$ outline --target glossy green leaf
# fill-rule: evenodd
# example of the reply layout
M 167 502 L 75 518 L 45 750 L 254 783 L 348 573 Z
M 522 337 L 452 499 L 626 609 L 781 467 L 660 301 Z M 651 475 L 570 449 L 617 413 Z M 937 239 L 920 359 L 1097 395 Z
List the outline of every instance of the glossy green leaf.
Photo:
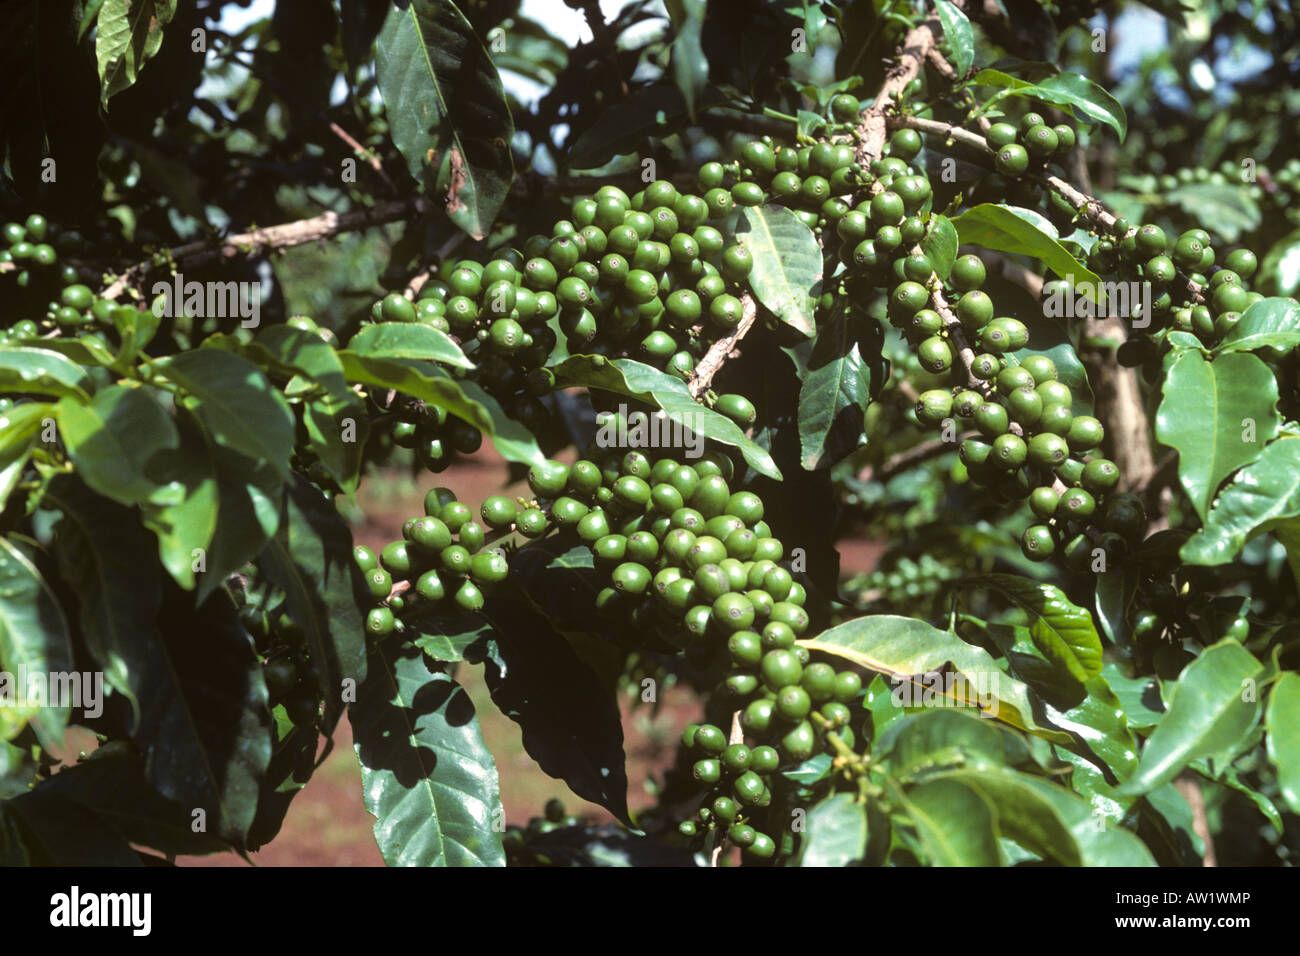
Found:
M 1185 562 L 1202 565 L 1219 565 L 1231 561 L 1249 539 L 1266 525 L 1300 515 L 1300 438 L 1282 437 L 1266 445 L 1258 459 L 1241 469 L 1218 497 L 1203 526 L 1182 547 L 1179 553 Z
M 1215 349 L 1216 353 L 1253 350 L 1268 347 L 1286 349 L 1291 349 L 1300 343 L 1300 305 L 1294 299 L 1273 297 L 1261 300 L 1248 307 L 1237 324 L 1230 329 Z
M 50 745 L 59 745 L 72 708 L 66 703 L 53 707 L 54 700 L 28 701 L 27 675 L 47 675 L 50 681 L 58 679 L 60 689 L 81 687 L 81 674 L 71 686 L 64 682 L 76 672 L 68 624 L 58 599 L 29 556 L 8 538 L 0 538 L 0 675 L 0 710 L 32 704 L 38 705 L 30 719 Z M 82 687 L 82 703 L 91 704 L 84 696 L 91 689 Z
M 109 98 L 135 84 L 139 71 L 160 51 L 165 27 L 176 13 L 177 0 L 105 0 L 98 14 L 95 50 L 101 88 L 101 106 L 107 111 Z M 188 43 L 190 38 L 186 36 L 182 42 Z
M 1181 354 L 1168 371 L 1163 384 L 1163 398 L 1156 415 L 1156 432 L 1159 440 L 1179 452 L 1179 477 L 1198 514 L 1205 520 L 1219 485 L 1234 471 L 1260 457 L 1266 443 L 1276 436 L 1282 420 L 1277 409 L 1278 389 L 1276 377 L 1260 359 L 1247 353 L 1227 353 L 1208 362 L 1199 352 L 1190 350 Z
M 901 801 L 902 809 L 915 828 L 932 864 L 939 866 L 1000 866 L 1002 862 L 995 826 L 995 815 L 987 800 L 978 792 L 956 780 L 938 779 L 910 788 Z
M 861 860 L 866 850 L 868 827 L 866 808 L 853 793 L 835 793 L 810 808 L 807 815 L 806 832 L 802 840 L 800 865 L 806 867 L 840 867 L 850 865 Z
M 1270 690 L 1265 719 L 1267 729 L 1266 746 L 1269 759 L 1277 770 L 1278 784 L 1282 797 L 1293 813 L 1300 813 L 1300 676 L 1292 671 L 1282 675 Z
M 815 333 L 814 298 L 819 293 L 823 270 L 823 259 L 820 247 L 811 230 L 791 211 L 781 206 L 767 205 L 741 209 L 733 238 L 751 252 L 754 266 L 747 280 L 758 301 L 784 323 L 810 337 Z
M 217 526 L 219 493 L 212 452 L 195 428 L 185 425 L 179 430 L 180 448 L 163 453 L 156 469 L 159 491 L 150 500 L 141 503 L 143 523 L 158 536 L 159 554 L 164 566 L 178 584 L 188 590 L 195 588 L 196 574 L 207 569 L 207 551 Z
M 455 380 L 434 363 L 411 359 L 386 359 L 360 356 L 345 349 L 337 353 L 349 382 L 394 389 L 410 397 L 420 399 L 444 409 L 489 434 L 492 430 L 492 419 L 481 405 L 467 397 L 464 386 L 470 383 Z
M 515 129 L 499 73 L 468 20 L 451 0 L 412 0 L 391 10 L 378 36 L 375 58 L 376 75 L 394 143 L 404 157 L 411 175 L 442 203 L 452 221 L 477 240 L 486 236 L 508 193 L 514 174 L 510 145 Z
M 1045 704 L 1046 714 L 1051 724 L 1077 735 L 1095 758 L 1108 767 L 1118 781 L 1125 780 L 1136 767 L 1138 760 L 1138 745 L 1121 702 L 1101 675 L 1090 678 L 1085 685 L 1086 696 L 1081 702 L 1067 710 L 1058 710 L 1050 703 Z
M 759 473 L 780 480 L 781 473 L 767 451 L 746 437 L 736 424 L 722 415 L 695 402 L 685 384 L 653 367 L 631 359 L 608 360 L 601 356 L 579 355 L 568 358 L 554 369 L 558 387 L 595 387 L 651 402 L 661 408 L 672 422 L 678 423 L 695 434 L 738 448 L 748 463 Z
M 343 710 L 345 687 L 360 683 L 365 676 L 366 656 L 362 607 L 367 605 L 362 574 L 352 558 L 352 538 L 348 528 L 331 501 L 307 480 L 299 477 L 287 486 L 279 528 L 256 561 L 263 574 L 284 593 L 290 616 L 302 628 L 311 657 L 320 674 L 319 690 L 324 701 L 323 730 L 330 733 Z
M 1095 589 L 1095 606 L 1097 618 L 1107 639 L 1113 644 L 1124 645 L 1128 643 L 1130 636 L 1127 614 L 1137 593 L 1137 577 L 1128 564 L 1120 567 L 1113 567 L 1097 575 Z
M 167 451 L 180 447 L 180 437 L 170 416 L 154 396 L 152 389 L 114 386 L 99 391 L 89 404 L 65 399 L 59 403 L 57 412 L 65 445 L 83 480 L 99 493 L 127 505 L 138 504 L 168 493 L 168 489 L 160 488 L 152 474 Z
M 106 684 L 126 698 L 133 708 L 133 727 L 140 721 L 140 701 L 136 692 L 137 670 L 148 670 L 148 661 L 139 659 L 149 646 L 140 636 L 154 634 L 161 597 L 161 581 L 155 543 L 130 510 L 96 495 L 74 477 L 61 477 L 51 482 L 44 499 L 63 514 L 56 527 L 53 549 L 64 581 L 77 593 L 81 631 L 91 655 L 104 674 Z
M 63 514 L 55 529 L 54 551 L 66 582 L 79 594 L 80 620 L 87 647 L 105 673 L 105 681 L 134 705 L 133 735 L 143 751 L 148 778 L 164 797 L 206 813 L 208 832 L 240 847 L 255 812 L 258 791 L 272 751 L 269 704 L 260 664 L 229 597 L 222 591 L 196 607 L 192 593 L 179 589 L 163 576 L 153 542 L 132 511 L 98 496 L 72 478 L 52 481 L 46 497 Z
M 308 379 L 338 401 L 357 400 L 358 396 L 350 389 L 334 347 L 315 333 L 278 323 L 263 328 L 251 343 L 243 344 L 234 336 L 214 335 L 204 340 L 204 347 L 218 346 L 238 353 L 267 370 L 285 377 L 299 375 Z
M 386 322 L 366 325 L 348 341 L 348 350 L 360 356 L 386 358 L 406 358 L 440 362 L 460 368 L 473 369 L 475 364 L 467 358 L 461 349 L 446 333 L 431 327 L 414 323 Z
M 82 401 L 89 401 L 88 392 L 92 387 L 86 372 L 81 366 L 57 352 L 42 348 L 6 346 L 0 349 L 0 392 L 51 396 L 58 398 L 66 397 Z
M 1127 121 L 1125 112 L 1120 103 L 1103 88 L 1080 74 L 1068 72 L 1049 77 L 1037 83 L 1029 83 L 997 70 L 985 69 L 976 74 L 973 80 L 976 84 L 1002 87 L 1015 96 L 1031 98 L 1059 106 L 1072 115 L 1087 122 L 1100 122 L 1114 129 L 1122 141 L 1126 137 Z
M 450 676 L 430 668 L 419 650 L 391 641 L 371 650 L 367 678 L 358 688 L 356 701 L 348 707 L 355 748 L 361 764 L 365 809 L 376 817 L 374 832 L 380 850 L 389 866 L 504 866 L 502 839 L 504 812 L 501 806 L 497 768 L 483 739 L 470 698 Z
M 973 66 L 975 45 L 972 26 L 964 13 L 948 0 L 936 0 L 935 9 L 943 29 L 943 36 L 948 42 L 954 66 L 959 78 L 964 77 Z
M 427 607 L 402 616 L 408 633 L 418 634 L 412 641 L 413 645 L 419 648 L 433 661 L 452 663 L 465 660 L 467 648 L 491 637 L 492 631 L 490 622 L 478 615 L 468 612 L 450 614 L 445 608 Z
M 201 604 L 233 574 L 255 558 L 279 527 L 283 484 L 267 463 L 259 463 L 240 455 L 230 454 L 215 458 L 218 498 L 216 527 L 207 552 L 207 569 L 199 578 L 196 600 Z
M 305 403 L 303 418 L 308 437 L 308 446 L 345 493 L 355 492 L 360 479 L 364 452 L 370 427 L 363 403 L 358 400 L 340 403 L 328 396 L 322 396 Z
M 930 261 L 935 272 L 942 280 L 947 280 L 957 257 L 959 242 L 956 228 L 947 216 L 935 214 L 930 217 L 929 228 L 921 243 L 922 250 Z
M 1260 705 L 1252 683 L 1263 667 L 1260 662 L 1234 640 L 1224 640 L 1206 650 L 1186 667 L 1179 676 L 1168 710 L 1147 740 L 1134 775 L 1120 788 L 1120 793 L 1143 794 L 1173 779 L 1186 764 L 1200 757 L 1219 754 L 1237 742 L 1259 719 Z
M 962 245 L 973 245 L 997 251 L 1024 255 L 1040 260 L 1062 278 L 1071 279 L 1076 290 L 1096 302 L 1098 276 L 1073 257 L 1058 240 L 1055 229 L 1038 221 L 1041 217 L 1025 215 L 1030 211 L 1003 204 L 982 203 L 973 207 L 952 220 Z
M 1114 663 L 1107 663 L 1103 668 L 1102 676 L 1124 710 L 1128 725 L 1133 729 L 1142 730 L 1156 726 L 1165 710 L 1158 681 L 1154 677 L 1146 676 L 1131 678 L 1124 675 Z
M 1027 614 L 1030 636 L 1036 648 L 1052 663 L 1081 683 L 1100 673 L 1102 665 L 1101 643 L 1090 613 L 1069 601 L 1061 590 L 1054 586 L 1011 575 L 995 574 L 975 579 L 971 585 L 988 587 L 1001 594 Z
M 858 447 L 858 440 L 863 431 L 865 410 L 870 401 L 871 372 L 863 361 L 852 333 L 852 324 L 847 316 L 838 315 L 817 330 L 800 390 L 798 409 L 799 433 L 803 466 L 807 471 L 830 466 Z
M 49 339 L 37 335 L 37 337 L 17 340 L 22 346 L 42 349 L 60 354 L 77 364 L 110 367 L 116 363 L 116 356 L 99 341 L 88 336 Z
M 237 355 L 218 349 L 200 349 L 175 355 L 156 363 L 163 374 L 188 392 L 193 410 L 217 444 L 267 462 L 281 475 L 287 477 L 294 444 L 294 418 L 285 400 L 256 365 Z
M 988 652 L 963 641 L 950 631 L 939 630 L 922 621 L 894 615 L 869 615 L 838 625 L 813 638 L 797 641 L 799 645 L 849 660 L 884 675 L 913 680 L 950 662 L 965 680 L 955 682 L 950 694 L 945 686 L 943 696 L 957 706 L 978 707 L 1012 726 L 1058 742 L 1069 742 L 1069 737 L 1057 731 L 1044 729 L 1034 722 L 1028 688 L 1021 682 L 1007 675 Z

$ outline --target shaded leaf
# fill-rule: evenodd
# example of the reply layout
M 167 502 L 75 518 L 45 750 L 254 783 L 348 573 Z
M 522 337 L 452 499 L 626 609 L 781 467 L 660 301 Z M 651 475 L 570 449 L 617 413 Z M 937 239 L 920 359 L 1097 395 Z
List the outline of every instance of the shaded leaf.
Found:
M 469 22 L 451 0 L 410 0 L 405 5 L 392 7 L 378 37 L 375 59 L 376 74 L 394 142 L 405 159 L 412 176 L 443 203 L 450 219 L 475 239 L 484 239 L 505 199 L 514 175 L 510 144 L 515 130 L 500 75 Z
M 496 765 L 483 739 L 470 697 L 447 674 L 430 670 L 424 656 L 416 649 L 391 641 L 371 650 L 366 677 L 348 711 L 360 764 L 366 810 L 376 817 L 374 833 L 381 852 L 389 866 L 503 866 L 505 861 L 499 824 L 503 819 Z

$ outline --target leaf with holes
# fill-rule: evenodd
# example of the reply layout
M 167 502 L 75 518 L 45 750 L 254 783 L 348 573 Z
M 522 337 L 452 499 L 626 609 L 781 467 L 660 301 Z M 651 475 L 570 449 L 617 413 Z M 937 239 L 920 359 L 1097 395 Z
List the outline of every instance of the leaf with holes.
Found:
M 484 239 L 503 204 L 514 176 L 510 145 L 515 129 L 499 73 L 468 20 L 451 0 L 413 0 L 392 8 L 380 32 L 375 54 L 376 76 L 394 141 L 414 178 L 443 202 L 450 218 L 474 239 Z

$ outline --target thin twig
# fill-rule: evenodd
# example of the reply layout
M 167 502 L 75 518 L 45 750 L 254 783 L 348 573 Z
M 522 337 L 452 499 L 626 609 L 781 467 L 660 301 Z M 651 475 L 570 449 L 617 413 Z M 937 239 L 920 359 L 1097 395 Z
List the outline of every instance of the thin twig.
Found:
M 340 214 L 332 211 L 310 218 L 230 236 L 218 242 L 198 241 L 173 248 L 163 255 L 164 260 L 179 265 L 194 267 L 242 256 L 253 256 L 331 238 L 337 235 L 404 219 L 433 209 L 433 203 L 425 197 L 415 197 L 407 200 L 393 201 Z M 129 267 L 102 293 L 105 298 L 114 299 L 130 286 L 143 281 L 146 276 L 162 267 L 152 258 Z
M 746 292 L 740 298 L 742 309 L 742 319 L 733 332 L 723 338 L 716 340 L 695 368 L 688 385 L 692 397 L 698 401 L 701 395 L 708 390 L 714 377 L 731 355 L 737 344 L 755 323 L 757 316 L 757 305 L 752 295 Z

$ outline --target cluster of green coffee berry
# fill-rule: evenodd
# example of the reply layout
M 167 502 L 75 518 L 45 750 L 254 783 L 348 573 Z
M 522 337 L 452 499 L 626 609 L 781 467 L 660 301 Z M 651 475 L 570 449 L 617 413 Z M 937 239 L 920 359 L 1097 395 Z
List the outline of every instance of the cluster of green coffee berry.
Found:
M 1029 527 L 1021 540 L 1029 557 L 1044 561 L 1068 542 L 1077 549 L 1083 527 L 1098 513 L 1106 521 L 1111 506 L 1098 501 L 1119 483 L 1116 465 L 1105 459 L 1086 460 L 1086 453 L 1100 446 L 1104 431 L 1096 417 L 1073 414 L 1071 393 L 1049 357 L 1034 354 L 1018 360 L 1012 354 L 1028 345 L 1028 327 L 1012 317 L 996 317 L 993 301 L 981 288 L 987 277 L 983 262 L 971 254 L 957 258 L 946 284 L 939 284 L 930 259 L 919 249 L 931 219 L 923 208 L 932 191 L 926 173 L 906 165 L 920 148 L 917 133 L 903 128 L 891 136 L 888 156 L 874 162 L 868 172 L 874 179 L 872 194 L 840 219 L 836 230 L 842 242 L 840 254 L 855 280 L 890 285 L 888 317 L 915 348 L 921 368 L 935 376 L 961 372 L 958 386 L 925 390 L 916 403 L 916 415 L 923 424 L 943 427 L 952 417 L 975 426 L 981 434 L 961 441 L 960 456 L 969 477 L 1014 501 L 1029 498 L 1035 514 L 1045 522 Z M 955 362 L 958 350 L 945 318 L 933 306 L 931 289 L 942 287 L 953 302 L 952 310 L 975 353 L 968 369 Z M 1054 488 L 1057 478 L 1067 487 L 1063 493 Z M 1053 132 L 1054 151 L 1061 139 Z M 1025 125 L 1031 131 L 1042 123 Z
M 546 855 L 530 845 L 533 838 L 570 826 L 581 826 L 584 822 L 581 817 L 567 813 L 564 803 L 559 798 L 551 798 L 546 801 L 542 817 L 532 817 L 524 827 L 512 824 L 507 826 L 503 836 L 503 845 L 508 866 L 548 865 L 551 861 Z
M 417 462 L 435 474 L 446 469 L 451 463 L 454 453 L 473 454 L 482 445 L 482 434 L 477 428 L 438 406 L 416 401 L 400 401 L 395 409 L 389 411 L 387 421 L 391 424 L 390 435 L 394 445 L 415 450 Z
M 670 181 L 656 181 L 631 196 L 613 184 L 573 203 L 572 219 L 556 223 L 550 236 L 533 236 L 523 243 L 522 252 L 506 248 L 485 265 L 470 259 L 444 262 L 435 277 L 423 285 L 414 303 L 396 292 L 375 303 L 371 316 L 375 321 L 420 322 L 455 335 L 477 364 L 476 379 L 500 398 L 511 415 L 526 423 L 531 414 L 521 408 L 554 387 L 554 373 L 546 367 L 562 334 L 569 352 L 633 356 L 687 379 L 713 340 L 734 330 L 743 317 L 740 297 L 753 264 L 752 252 L 741 243 L 727 242 L 718 227 L 736 203 L 759 204 L 765 197 L 753 182 L 738 182 L 730 189 L 721 188 L 729 170 L 712 162 L 699 171 L 700 195 L 679 191 Z
M 1186 332 L 1197 336 L 1207 347 L 1218 343 L 1239 321 L 1243 312 L 1264 296 L 1249 289 L 1246 282 L 1258 269 L 1258 258 L 1249 249 L 1239 248 L 1229 253 L 1221 265 L 1216 265 L 1216 251 L 1206 230 L 1195 228 L 1184 231 L 1173 241 L 1158 224 L 1146 224 L 1134 229 L 1125 219 L 1118 219 L 1109 238 L 1098 239 L 1089 257 L 1089 267 L 1104 279 L 1114 276 L 1124 280 L 1150 282 L 1152 294 L 1149 302 L 1134 305 L 1134 319 L 1142 307 L 1149 306 L 1152 321 L 1149 327 L 1134 326 L 1134 336 L 1119 357 L 1122 362 L 1133 367 L 1153 357 L 1154 347 L 1145 340 L 1163 330 Z M 1196 302 L 1187 286 L 1189 281 L 1200 288 L 1204 302 Z
M 856 595 L 859 611 L 871 607 L 910 607 L 939 593 L 946 582 L 961 578 L 963 569 L 942 562 L 927 552 L 920 555 L 919 562 L 904 554 L 868 574 L 860 575 L 848 581 L 844 588 L 845 593 Z
M 539 537 L 547 531 L 548 518 L 538 507 L 520 507 L 519 501 L 499 495 L 486 498 L 479 511 L 482 523 L 475 520 L 474 511 L 447 488 L 437 487 L 426 493 L 423 514 L 405 520 L 402 530 L 403 537 L 384 546 L 377 557 L 369 547 L 356 545 L 353 558 L 362 571 L 369 593 L 375 603 L 368 613 L 364 627 L 369 635 L 378 639 L 405 628 L 400 615 L 409 607 L 436 605 L 449 600 L 462 609 L 476 612 L 484 607 L 485 592 L 505 579 L 509 571 L 505 548 L 485 548 L 490 532 L 494 538 L 516 530 L 528 537 Z
M 96 319 L 106 322 L 108 313 L 100 314 L 110 303 L 100 306 L 90 288 L 79 283 L 76 269 L 72 265 L 59 263 L 60 252 L 76 249 L 82 241 L 76 232 L 61 230 L 39 213 L 32 213 L 23 223 L 8 222 L 3 227 L 4 248 L 0 248 L 0 265 L 7 266 L 0 274 L 0 288 L 8 287 L 8 309 L 16 309 L 18 316 L 7 329 L 0 332 L 0 341 L 14 342 L 39 338 L 56 329 L 76 329 Z M 42 320 L 34 318 L 41 306 L 46 309 Z
M 1063 159 L 1075 145 L 1076 137 L 1073 128 L 1066 124 L 1048 126 L 1041 114 L 1031 112 L 1024 115 L 1016 125 L 1006 122 L 994 122 L 985 133 L 986 142 L 995 151 L 994 164 L 997 173 L 1008 178 L 1016 178 L 1035 168 L 1040 169 L 1050 162 Z

